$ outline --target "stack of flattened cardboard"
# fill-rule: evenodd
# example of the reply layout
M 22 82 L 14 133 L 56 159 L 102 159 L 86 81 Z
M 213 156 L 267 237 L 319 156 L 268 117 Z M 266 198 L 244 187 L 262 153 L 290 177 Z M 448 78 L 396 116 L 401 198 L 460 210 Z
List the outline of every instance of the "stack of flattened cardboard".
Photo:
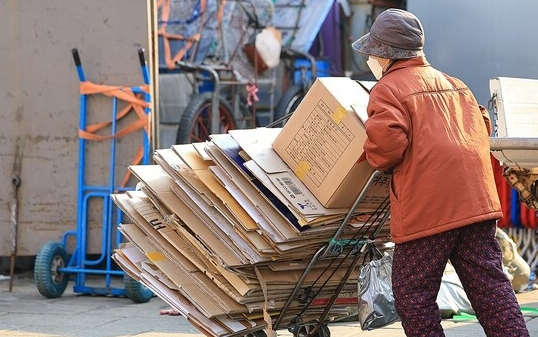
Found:
M 212 135 L 210 142 L 178 145 L 155 151 L 155 165 L 134 165 L 129 168 L 140 182 L 136 191 L 113 195 L 114 202 L 132 221 L 119 226 L 127 241 L 114 252 L 113 258 L 124 271 L 141 282 L 178 311 L 207 336 L 241 336 L 264 329 L 269 330 L 285 327 L 300 316 L 301 322 L 314 322 L 325 312 L 331 320 L 350 316 L 350 307 L 357 306 L 357 269 L 354 263 L 359 257 L 363 261 L 360 250 L 367 241 L 377 238 L 381 246 L 388 240 L 386 221 L 389 176 L 376 173 L 361 158 L 364 129 L 354 109 L 365 105 L 368 95 L 360 85 L 346 78 L 318 79 L 284 129 L 263 128 L 230 131 L 226 134 Z M 297 124 L 304 130 L 308 116 L 320 117 L 328 112 L 328 125 L 323 127 L 327 137 L 340 139 L 327 141 L 329 154 L 319 166 L 311 151 L 298 161 L 308 170 L 300 174 L 278 151 L 278 144 L 286 144 L 286 138 L 295 138 Z M 332 181 L 329 188 L 317 189 L 307 186 L 313 170 L 317 181 L 324 181 L 319 175 L 323 165 L 339 170 L 340 182 Z M 324 151 L 324 145 L 316 143 L 316 152 Z M 349 102 L 345 101 L 351 94 L 360 99 Z M 323 258 L 312 260 L 321 252 L 325 253 Z M 325 107 L 318 111 L 321 99 Z M 290 152 L 290 142 L 283 150 Z M 338 118 L 330 115 L 337 109 Z M 329 193 L 325 199 L 319 192 Z M 272 326 L 278 317 L 279 326 Z M 340 160 L 346 161 L 343 169 Z

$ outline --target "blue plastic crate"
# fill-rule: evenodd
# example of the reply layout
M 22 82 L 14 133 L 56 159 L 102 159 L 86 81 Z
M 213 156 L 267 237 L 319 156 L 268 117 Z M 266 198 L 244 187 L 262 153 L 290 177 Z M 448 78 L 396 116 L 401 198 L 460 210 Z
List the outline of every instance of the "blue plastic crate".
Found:
M 310 70 L 311 64 L 308 59 L 303 59 L 299 58 L 295 60 L 294 66 L 296 70 L 294 72 L 294 83 L 297 84 L 301 82 L 301 67 L 304 66 L 306 67 L 306 76 L 310 79 L 312 75 Z M 330 76 L 330 62 L 327 60 L 316 60 L 316 67 L 317 77 L 326 77 Z

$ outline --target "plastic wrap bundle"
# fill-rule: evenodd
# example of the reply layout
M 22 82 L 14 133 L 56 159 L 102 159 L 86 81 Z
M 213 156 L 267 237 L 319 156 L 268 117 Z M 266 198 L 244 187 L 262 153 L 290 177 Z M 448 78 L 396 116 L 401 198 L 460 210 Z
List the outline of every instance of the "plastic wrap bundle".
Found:
M 381 258 L 375 259 L 363 265 L 359 277 L 359 319 L 362 330 L 370 330 L 382 327 L 392 323 L 399 319 L 395 309 L 391 283 L 392 265 L 392 256 L 385 252 Z

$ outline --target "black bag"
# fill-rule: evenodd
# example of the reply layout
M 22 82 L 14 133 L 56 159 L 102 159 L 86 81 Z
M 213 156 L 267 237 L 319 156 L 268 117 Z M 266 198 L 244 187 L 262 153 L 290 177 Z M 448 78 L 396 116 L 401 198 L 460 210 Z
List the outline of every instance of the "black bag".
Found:
M 392 256 L 386 252 L 382 255 L 379 251 L 372 243 L 369 248 L 372 260 L 362 266 L 359 276 L 358 288 L 359 294 L 359 307 L 358 314 L 362 330 L 371 330 L 385 326 L 397 321 L 399 317 L 395 310 L 391 279 L 392 269 Z

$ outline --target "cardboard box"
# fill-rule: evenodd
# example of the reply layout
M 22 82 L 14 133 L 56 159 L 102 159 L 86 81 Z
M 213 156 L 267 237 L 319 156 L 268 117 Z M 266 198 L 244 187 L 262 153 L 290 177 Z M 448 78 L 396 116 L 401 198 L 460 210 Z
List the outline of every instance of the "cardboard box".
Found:
M 497 129 L 498 137 L 538 137 L 538 115 L 536 112 L 538 109 L 538 97 L 536 93 L 538 90 L 538 80 L 530 79 L 502 77 L 490 79 L 489 85 L 491 94 L 494 99 L 493 103 L 497 114 L 496 118 L 492 120 Z
M 493 100 L 496 117 L 492 119 L 496 131 L 490 141 L 491 153 L 506 166 L 530 168 L 538 167 L 538 148 L 534 146 L 538 141 L 538 97 L 536 93 L 538 89 L 538 80 L 518 78 L 499 77 L 490 79 L 490 90 Z
M 375 170 L 367 162 L 363 154 L 363 145 L 366 139 L 366 134 L 363 121 L 366 117 L 366 108 L 370 95 L 359 83 L 346 77 L 323 77 L 316 80 L 298 107 L 272 144 L 275 151 L 325 208 L 350 208 Z

